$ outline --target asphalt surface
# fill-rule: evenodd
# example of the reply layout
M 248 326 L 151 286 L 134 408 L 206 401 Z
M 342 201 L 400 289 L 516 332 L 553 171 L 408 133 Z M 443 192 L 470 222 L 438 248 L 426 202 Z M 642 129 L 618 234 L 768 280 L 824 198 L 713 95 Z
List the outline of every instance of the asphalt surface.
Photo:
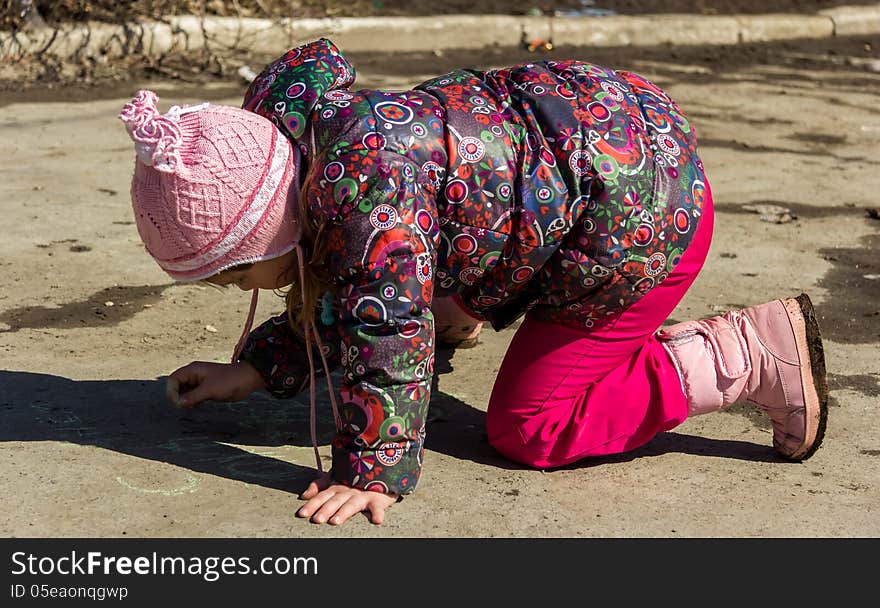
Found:
M 376 528 L 362 516 L 339 528 L 311 525 L 293 516 L 300 492 L 314 474 L 305 400 L 276 401 L 258 393 L 246 402 L 209 405 L 183 414 L 164 402 L 164 375 L 193 359 L 227 361 L 246 312 L 247 295 L 172 284 L 143 250 L 136 233 L 127 194 L 132 162 L 131 145 L 115 115 L 134 90 L 144 85 L 159 91 L 161 105 L 207 99 L 237 105 L 243 82 L 203 82 L 190 87 L 174 81 L 125 82 L 116 89 L 43 91 L 40 101 L 13 92 L 0 96 L 0 193 L 6 229 L 0 243 L 0 482 L 7 495 L 0 517 L 1 536 L 140 537 L 220 536 L 361 537 L 874 537 L 880 532 L 880 445 L 878 344 L 880 339 L 880 220 L 871 218 L 880 190 L 876 152 L 880 139 L 880 74 L 874 68 L 880 36 L 709 47 L 633 49 L 559 48 L 547 56 L 576 58 L 639 72 L 667 89 L 695 123 L 717 207 L 716 233 L 707 266 L 671 318 L 679 322 L 806 291 L 815 302 L 824 336 L 832 404 L 825 444 L 809 461 L 795 465 L 776 458 L 766 417 L 745 405 L 688 421 L 636 451 L 549 471 L 527 470 L 499 457 L 486 442 L 483 414 L 496 370 L 513 332 L 483 332 L 480 346 L 443 357 L 429 423 L 424 475 L 416 493 L 391 509 L 385 525 Z M 360 88 L 403 88 L 458 67 L 507 65 L 538 56 L 523 49 L 496 49 L 480 53 L 352 54 Z M 779 224 L 766 222 L 748 208 L 760 204 L 783 206 L 794 220 Z M 325 410 L 318 427 L 324 457 L 328 458 L 332 424 Z M 280 301 L 267 296 L 261 300 L 260 317 L 279 311 Z

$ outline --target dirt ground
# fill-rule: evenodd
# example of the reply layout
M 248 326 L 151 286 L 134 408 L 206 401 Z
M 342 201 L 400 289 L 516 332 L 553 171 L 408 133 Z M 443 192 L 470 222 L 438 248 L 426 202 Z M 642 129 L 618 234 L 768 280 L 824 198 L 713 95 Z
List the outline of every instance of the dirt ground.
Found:
M 770 447 L 771 431 L 763 415 L 745 406 L 689 420 L 636 451 L 549 471 L 526 470 L 499 457 L 486 443 L 483 415 L 496 370 L 513 331 L 483 333 L 479 347 L 445 354 L 431 408 L 424 475 L 416 493 L 394 507 L 382 528 L 358 517 L 341 528 L 311 525 L 294 517 L 299 493 L 314 474 L 305 398 L 279 402 L 259 393 L 245 402 L 209 405 L 183 414 L 164 402 L 164 375 L 190 360 L 227 361 L 245 317 L 248 295 L 172 283 L 142 249 L 133 221 L 128 192 L 133 157 L 131 145 L 115 115 L 135 90 L 143 85 L 159 92 L 161 105 L 209 100 L 237 105 L 245 86 L 240 82 L 129 81 L 112 88 L 69 88 L 0 93 L 0 208 L 4 213 L 0 258 L 0 480 L 7 497 L 0 515 L 0 536 L 123 537 L 317 536 L 460 537 L 874 537 L 880 533 L 880 420 L 876 414 L 880 389 L 880 220 L 868 216 L 879 207 L 880 74 L 874 69 L 880 36 L 771 45 L 677 49 L 557 49 L 546 57 L 569 57 L 634 70 L 659 83 L 678 101 L 695 124 L 717 204 L 716 232 L 707 266 L 671 318 L 679 322 L 806 291 L 813 297 L 823 330 L 832 400 L 826 442 L 811 460 L 797 465 L 778 460 Z M 536 55 L 511 48 L 478 54 L 350 55 L 359 73 L 357 88 L 402 89 L 457 67 L 493 67 L 534 59 Z M 745 207 L 761 203 L 786 206 L 797 219 L 783 224 L 767 223 Z M 318 429 L 327 463 L 332 424 L 325 407 Z M 259 317 L 280 311 L 281 301 L 265 293 Z
M 59 2 L 37 0 L 33 3 L 41 17 L 50 24 L 68 20 L 113 20 L 141 15 L 165 15 L 175 13 L 201 13 L 227 16 L 312 18 L 317 17 L 454 14 L 500 14 L 523 15 L 527 14 L 599 16 L 612 13 L 627 15 L 675 13 L 713 14 L 810 13 L 839 6 L 874 4 L 873 0 L 766 0 L 762 2 L 751 0 L 448 0 L 441 2 L 425 0 L 241 0 L 234 2 L 195 0 L 154 0 L 148 3 L 120 3 L 113 0 L 86 0 Z M 7 15 L 0 23 L 9 22 L 10 26 L 21 23 L 13 8 L 16 0 L 0 0 L 0 16 Z

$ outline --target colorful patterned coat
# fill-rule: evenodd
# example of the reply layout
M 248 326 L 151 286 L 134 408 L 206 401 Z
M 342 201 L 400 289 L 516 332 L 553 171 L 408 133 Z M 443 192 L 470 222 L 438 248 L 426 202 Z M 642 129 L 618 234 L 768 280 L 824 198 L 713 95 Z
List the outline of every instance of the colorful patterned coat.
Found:
M 326 356 L 332 365 L 343 366 L 341 425 L 333 445 L 333 476 L 337 481 L 365 489 L 406 494 L 413 490 L 420 475 L 434 356 L 434 331 L 430 305 L 432 296 L 457 294 L 465 306 L 500 330 L 528 312 L 548 321 L 585 329 L 612 319 L 665 279 L 693 238 L 707 189 L 692 127 L 669 96 L 638 75 L 575 61 L 540 61 L 491 71 L 457 70 L 401 92 L 350 90 L 356 72 L 329 39 L 295 48 L 266 67 L 247 92 L 244 107 L 269 118 L 301 148 L 307 166 L 301 187 L 313 225 L 327 224 L 328 262 L 337 289 L 324 297 L 320 313 Z M 300 391 L 308 380 L 308 364 L 299 334 L 281 315 L 253 331 L 242 356 L 260 371 L 272 393 L 283 398 Z

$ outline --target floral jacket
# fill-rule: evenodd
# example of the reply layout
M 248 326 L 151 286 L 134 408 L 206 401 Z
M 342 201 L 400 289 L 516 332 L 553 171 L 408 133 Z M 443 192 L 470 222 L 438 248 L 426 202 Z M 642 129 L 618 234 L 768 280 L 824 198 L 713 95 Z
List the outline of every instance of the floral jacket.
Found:
M 343 369 L 339 429 L 333 444 L 333 476 L 337 481 L 364 489 L 405 494 L 414 490 L 421 471 L 434 353 L 434 330 L 430 306 L 433 295 L 456 295 L 465 307 L 501 330 L 529 311 L 547 321 L 586 328 L 612 319 L 663 280 L 681 257 L 696 230 L 707 189 L 692 127 L 669 96 L 638 75 L 575 61 L 540 61 L 491 71 L 457 70 L 404 91 L 349 90 L 355 79 L 354 69 L 330 40 L 323 39 L 290 50 L 265 68 L 248 89 L 243 106 L 272 120 L 303 152 L 302 190 L 311 223 L 325 226 L 329 266 L 337 289 L 322 300 L 320 323 L 327 360 Z M 241 358 L 257 367 L 274 396 L 289 397 L 304 388 L 309 369 L 301 335 L 282 314 L 253 330 Z

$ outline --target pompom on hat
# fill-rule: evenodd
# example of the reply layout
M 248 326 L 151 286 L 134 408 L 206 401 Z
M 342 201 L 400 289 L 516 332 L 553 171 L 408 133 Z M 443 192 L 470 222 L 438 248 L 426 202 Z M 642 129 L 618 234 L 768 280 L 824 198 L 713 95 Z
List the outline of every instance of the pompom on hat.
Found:
M 187 107 L 174 106 L 163 116 L 157 109 L 158 98 L 153 91 L 141 90 L 118 114 L 134 143 L 137 157 L 131 188 L 131 198 L 138 231 L 147 250 L 163 270 L 175 280 L 188 282 L 202 280 L 239 264 L 271 259 L 285 254 L 295 248 L 300 236 L 300 219 L 297 212 L 299 152 L 268 119 L 243 109 L 206 103 Z

